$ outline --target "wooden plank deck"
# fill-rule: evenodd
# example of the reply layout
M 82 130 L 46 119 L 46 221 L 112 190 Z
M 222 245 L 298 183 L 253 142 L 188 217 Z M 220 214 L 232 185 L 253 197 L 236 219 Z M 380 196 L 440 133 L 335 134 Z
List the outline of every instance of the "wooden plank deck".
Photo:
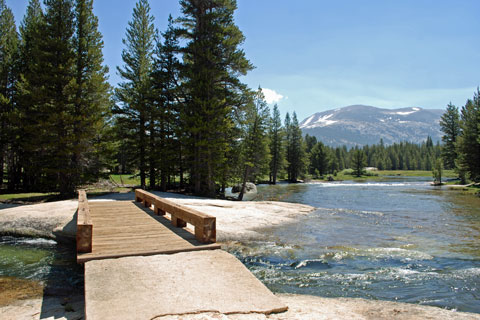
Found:
M 143 207 L 141 203 L 137 203 L 130 201 L 89 201 L 91 219 L 93 223 L 92 252 L 88 253 L 77 253 L 77 263 L 83 263 L 92 260 L 115 258 L 130 256 L 142 256 L 160 254 L 168 254 L 191 251 L 221 249 L 219 244 L 203 244 L 197 241 L 194 235 L 185 229 L 173 227 L 170 220 L 162 216 L 156 216 L 152 210 Z

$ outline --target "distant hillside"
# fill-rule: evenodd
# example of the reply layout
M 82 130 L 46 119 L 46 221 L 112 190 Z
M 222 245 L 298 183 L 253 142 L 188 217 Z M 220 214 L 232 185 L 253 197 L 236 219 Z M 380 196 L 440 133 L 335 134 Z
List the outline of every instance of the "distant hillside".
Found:
M 442 132 L 441 134 L 439 123 L 440 118 L 444 111 L 439 109 L 426 109 L 414 107 L 410 108 L 394 109 L 385 109 L 361 105 L 353 105 L 337 109 L 316 113 L 302 121 L 300 124 L 303 134 L 308 134 L 315 137 L 324 143 L 331 146 L 338 146 L 345 145 L 349 147 L 367 145 L 378 144 L 381 138 L 387 144 L 404 141 L 419 143 L 426 140 L 427 136 L 431 136 L 434 142 L 441 140 Z

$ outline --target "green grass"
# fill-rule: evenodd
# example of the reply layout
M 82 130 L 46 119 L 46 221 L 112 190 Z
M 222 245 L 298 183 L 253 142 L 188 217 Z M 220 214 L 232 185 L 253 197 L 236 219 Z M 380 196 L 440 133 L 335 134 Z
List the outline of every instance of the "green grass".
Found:
M 432 171 L 414 170 L 383 170 L 381 171 L 373 171 L 379 175 L 384 176 L 407 176 L 428 177 L 432 177 Z M 442 177 L 449 178 L 453 178 L 457 177 L 457 174 L 453 171 L 455 170 L 443 170 L 443 172 Z
M 114 175 L 110 175 L 110 179 L 114 182 L 119 185 L 133 185 L 135 186 L 140 185 L 140 176 L 136 176 L 133 174 L 112 174 Z
M 338 180 L 371 181 L 381 181 L 387 179 L 392 176 L 396 176 L 403 177 L 407 176 L 410 177 L 432 177 L 433 181 L 432 171 L 410 170 L 389 170 L 369 171 L 360 177 L 352 175 L 353 169 L 345 169 L 345 170 L 338 172 L 336 177 L 331 174 L 324 175 L 325 181 L 328 176 L 333 176 L 334 180 Z M 457 174 L 452 170 L 444 170 L 443 173 L 442 178 L 456 178 Z
M 0 194 L 0 200 L 7 201 L 14 201 L 12 200 L 21 201 L 39 201 L 46 200 L 57 197 L 59 193 L 16 193 L 14 194 Z
M 476 186 L 464 187 L 454 187 L 454 185 L 448 189 L 456 192 L 460 192 L 464 194 L 477 196 L 480 197 L 480 187 Z

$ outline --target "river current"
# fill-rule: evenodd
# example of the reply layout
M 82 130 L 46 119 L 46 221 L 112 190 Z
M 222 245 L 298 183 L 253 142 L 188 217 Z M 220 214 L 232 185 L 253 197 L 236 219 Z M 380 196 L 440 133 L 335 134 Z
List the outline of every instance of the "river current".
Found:
M 358 183 L 349 182 L 266 185 L 258 187 L 259 195 L 257 200 L 277 200 L 311 205 L 319 209 L 309 215 L 298 219 L 294 224 L 262 230 L 266 236 L 264 240 L 230 245 L 229 251 L 235 254 L 264 283 L 274 292 L 281 292 L 316 295 L 326 297 L 355 297 L 423 304 L 464 311 L 480 313 L 480 199 L 439 188 L 433 188 L 427 180 L 405 178 L 379 182 Z
M 387 181 L 365 183 L 345 182 L 266 185 L 257 186 L 259 193 L 256 200 L 272 200 L 301 203 L 315 206 L 317 210 L 305 216 L 301 216 L 292 224 L 260 230 L 265 237 L 260 240 L 229 244 L 226 249 L 237 256 L 257 277 L 273 291 L 331 297 L 354 297 L 405 302 L 436 306 L 450 309 L 480 313 L 480 198 L 429 186 L 430 179 L 393 178 Z M 84 270 L 75 263 L 74 254 L 71 248 L 63 247 L 50 240 L 2 237 L 0 241 L 0 276 L 41 281 L 53 295 L 82 290 Z

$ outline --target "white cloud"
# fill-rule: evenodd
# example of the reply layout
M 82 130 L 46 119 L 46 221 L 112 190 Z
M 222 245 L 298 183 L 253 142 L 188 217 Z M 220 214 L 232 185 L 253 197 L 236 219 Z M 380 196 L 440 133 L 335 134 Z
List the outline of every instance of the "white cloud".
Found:
M 262 88 L 262 93 L 263 93 L 265 97 L 265 101 L 269 104 L 278 102 L 284 98 L 284 96 L 271 89 L 266 88 Z

